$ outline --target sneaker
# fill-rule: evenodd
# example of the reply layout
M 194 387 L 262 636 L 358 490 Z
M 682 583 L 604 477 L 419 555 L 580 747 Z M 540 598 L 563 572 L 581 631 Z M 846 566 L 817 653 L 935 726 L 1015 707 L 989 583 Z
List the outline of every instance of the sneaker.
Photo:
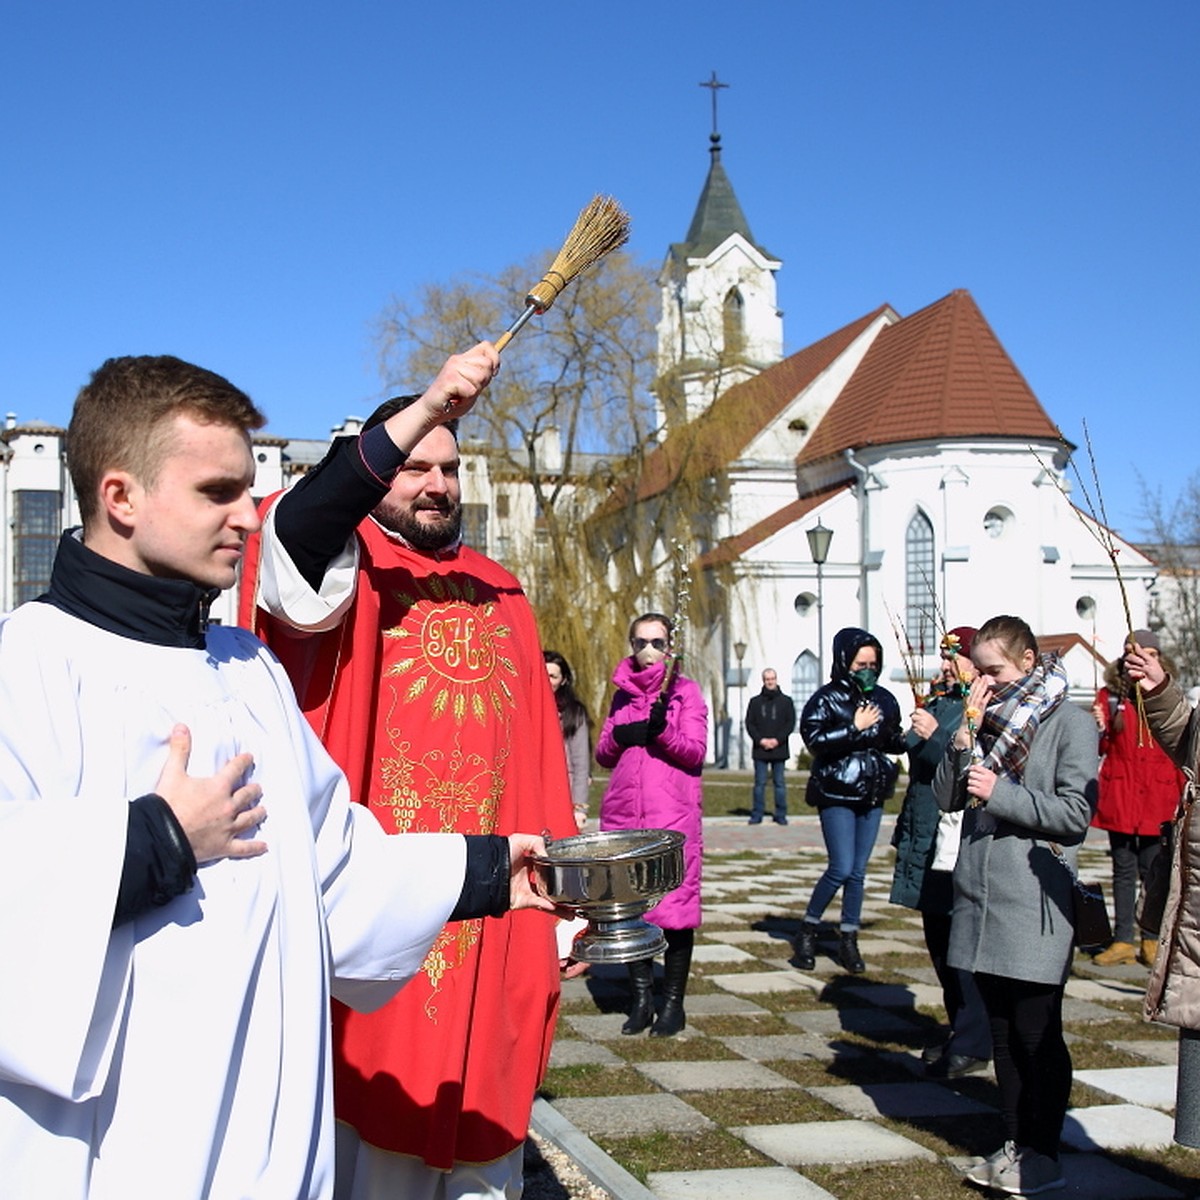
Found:
M 1105 966 L 1110 966 L 1134 963 L 1138 956 L 1138 949 L 1132 943 L 1121 941 L 1113 941 L 1108 948 L 1094 956 L 1093 961 L 1096 965 Z
M 994 1177 L 1017 1161 L 1019 1152 L 1015 1143 L 1007 1140 L 1001 1148 L 965 1172 L 965 1180 L 982 1187 L 991 1187 Z
M 778 825 L 785 826 L 788 824 L 788 820 L 786 816 L 776 816 L 774 819 L 774 823 Z
M 763 819 L 761 816 L 751 816 L 747 823 L 750 825 L 757 825 L 762 823 Z
M 994 1175 L 989 1186 L 994 1189 L 1011 1195 L 1030 1196 L 1065 1187 L 1065 1178 L 1061 1165 L 1058 1161 L 1031 1149 L 1025 1149 L 1019 1152 L 1015 1160 Z

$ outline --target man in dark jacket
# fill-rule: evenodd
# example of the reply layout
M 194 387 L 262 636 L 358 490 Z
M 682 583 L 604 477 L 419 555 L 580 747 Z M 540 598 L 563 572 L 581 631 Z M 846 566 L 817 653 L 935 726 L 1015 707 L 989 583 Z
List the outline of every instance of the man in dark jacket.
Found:
M 751 739 L 755 776 L 750 824 L 759 824 L 763 820 L 766 783 L 769 767 L 773 778 L 775 814 L 775 824 L 787 825 L 786 787 L 784 777 L 785 763 L 789 756 L 789 736 L 797 726 L 793 700 L 779 690 L 776 670 L 767 667 L 762 673 L 763 690 L 750 700 L 745 719 L 745 731 Z

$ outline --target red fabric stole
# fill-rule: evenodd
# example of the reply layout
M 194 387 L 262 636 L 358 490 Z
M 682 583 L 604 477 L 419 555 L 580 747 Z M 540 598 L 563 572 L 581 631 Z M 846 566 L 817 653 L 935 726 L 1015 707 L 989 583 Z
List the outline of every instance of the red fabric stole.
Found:
M 341 627 L 327 634 L 298 638 L 258 609 L 255 628 L 285 664 L 308 720 L 349 779 L 353 799 L 366 803 L 388 832 L 456 831 L 466 833 L 543 832 L 566 837 L 575 831 L 559 722 L 546 676 L 533 614 L 518 582 L 507 571 L 467 547 L 438 559 L 410 550 L 367 519 L 359 528 L 361 555 L 356 603 Z M 534 1092 L 546 1069 L 560 989 L 551 921 L 544 914 L 521 912 L 498 919 L 451 922 L 444 928 L 415 980 L 376 1013 L 360 1015 L 334 1002 L 335 1111 L 374 1146 L 423 1158 L 432 1167 L 493 1160 L 513 1150 L 525 1137 Z M 258 545 L 248 556 L 242 622 L 249 623 Z

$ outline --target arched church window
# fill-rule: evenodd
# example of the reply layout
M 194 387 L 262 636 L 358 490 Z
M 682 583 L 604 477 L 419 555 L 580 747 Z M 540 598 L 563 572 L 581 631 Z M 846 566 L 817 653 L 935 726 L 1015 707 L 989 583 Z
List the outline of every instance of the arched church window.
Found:
M 798 716 L 802 711 L 804 705 L 820 686 L 820 681 L 818 676 L 819 666 L 817 655 L 806 649 L 794 660 L 791 676 L 791 694 Z
M 727 355 L 741 353 L 745 346 L 744 301 L 739 289 L 733 288 L 726 295 L 723 308 L 724 349 Z
M 936 604 L 934 566 L 934 537 L 932 523 L 923 512 L 917 511 L 910 521 L 905 534 L 906 608 L 905 630 L 914 652 L 919 655 L 935 653 L 938 644 L 935 624 Z

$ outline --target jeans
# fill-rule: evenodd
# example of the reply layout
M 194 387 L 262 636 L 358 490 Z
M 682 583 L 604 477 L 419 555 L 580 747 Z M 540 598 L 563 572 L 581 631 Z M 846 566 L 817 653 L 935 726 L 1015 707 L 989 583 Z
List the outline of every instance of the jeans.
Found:
M 1135 939 L 1135 911 L 1138 888 L 1161 849 L 1158 835 L 1139 835 L 1109 831 L 1108 837 L 1111 851 L 1115 916 L 1115 941 L 1133 943 Z
M 882 819 L 882 807 L 877 806 L 865 811 L 839 806 L 827 806 L 820 810 L 820 822 L 830 864 L 816 885 L 805 915 L 805 921 L 817 923 L 838 890 L 844 886 L 840 929 L 845 932 L 857 931 L 860 925 L 867 863 L 875 843 Z
M 775 819 L 785 818 L 787 814 L 787 805 L 786 786 L 784 778 L 785 760 L 779 760 L 770 762 L 756 759 L 754 763 L 754 780 L 752 804 L 752 818 L 761 819 L 764 814 L 765 793 L 768 771 L 773 775 Z

